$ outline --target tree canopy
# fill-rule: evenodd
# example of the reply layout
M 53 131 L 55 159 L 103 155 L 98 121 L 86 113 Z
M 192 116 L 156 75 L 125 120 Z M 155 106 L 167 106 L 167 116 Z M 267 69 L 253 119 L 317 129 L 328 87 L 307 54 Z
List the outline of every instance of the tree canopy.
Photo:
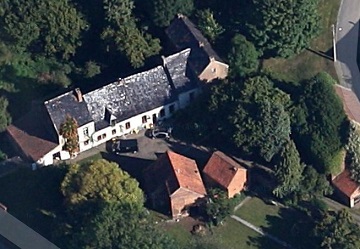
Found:
M 194 5 L 193 0 L 152 0 L 154 1 L 149 1 L 149 11 L 148 13 L 150 14 L 151 18 L 155 24 L 156 25 L 160 27 L 164 27 L 169 25 L 172 19 L 178 14 L 190 15 L 194 8 Z
M 126 203 L 134 207 L 142 207 L 144 200 L 143 192 L 141 190 L 137 181 L 131 177 L 128 173 L 120 169 L 116 163 L 112 163 L 102 159 L 101 160 L 93 161 L 84 165 L 72 164 L 61 185 L 61 190 L 68 203 L 73 204 L 80 204 L 87 201 L 98 201 Z
M 298 109 L 293 122 L 293 127 L 295 138 L 300 154 L 303 154 L 306 163 L 310 164 L 317 168 L 320 172 L 331 172 L 334 158 L 338 155 L 341 149 L 345 144 L 347 133 L 346 118 L 343 109 L 341 101 L 336 94 L 334 88 L 334 81 L 331 76 L 325 73 L 320 73 L 311 79 L 302 83 L 302 91 L 299 95 L 299 100 L 297 104 Z
M 67 116 L 64 122 L 61 124 L 59 134 L 62 135 L 65 140 L 64 150 L 65 149 L 66 150 L 72 155 L 79 151 L 78 135 L 77 128 L 78 130 L 78 125 L 76 120 L 72 117 L 71 116 Z
M 215 42 L 215 41 L 219 35 L 225 31 L 222 27 L 216 20 L 213 13 L 210 9 L 204 9 L 206 10 L 201 10 L 197 12 L 198 26 L 198 27 L 204 36 L 208 38 L 211 42 Z
M 347 151 L 347 155 L 349 159 L 349 167 L 352 179 L 359 183 L 360 183 L 360 130 L 357 124 L 352 122 L 350 125 L 350 128 L 348 141 L 346 147 Z
M 4 131 L 6 128 L 11 122 L 11 117 L 7 111 L 8 104 L 8 100 L 4 97 L 0 96 L 0 132 Z
M 236 35 L 232 40 L 232 46 L 230 52 L 228 56 L 229 62 L 230 74 L 234 77 L 238 76 L 243 77 L 248 75 L 254 72 L 258 69 L 259 63 L 259 59 L 258 61 L 259 54 L 253 44 L 247 40 L 244 36 L 240 35 Z
M 250 3 L 248 13 L 251 13 L 246 24 L 248 31 L 250 40 L 254 43 L 257 48 L 264 53 L 265 57 L 288 57 L 297 54 L 305 48 L 309 46 L 311 40 L 317 35 L 319 28 L 319 18 L 317 8 L 318 0 L 279 0 L 275 1 L 267 0 L 252 0 Z

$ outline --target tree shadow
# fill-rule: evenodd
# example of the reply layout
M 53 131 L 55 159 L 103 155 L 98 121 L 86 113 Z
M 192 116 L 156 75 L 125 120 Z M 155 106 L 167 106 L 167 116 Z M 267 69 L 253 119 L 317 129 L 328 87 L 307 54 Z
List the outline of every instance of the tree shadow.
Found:
M 278 214 L 279 215 L 266 215 L 266 226 L 261 226 L 261 228 L 264 232 L 273 236 L 289 245 L 288 248 L 314 248 L 314 239 L 311 234 L 314 226 L 314 223 L 311 218 L 302 211 L 292 208 L 280 208 Z M 250 243 L 259 247 L 260 248 L 268 248 L 267 245 L 269 242 L 269 238 L 265 237 L 250 237 Z M 287 248 L 279 244 L 278 244 L 279 248 Z
M 328 50 L 324 52 L 324 51 L 315 50 L 310 48 L 306 48 L 306 50 L 315 54 L 329 60 L 333 60 L 334 58 L 333 50 L 331 49 Z

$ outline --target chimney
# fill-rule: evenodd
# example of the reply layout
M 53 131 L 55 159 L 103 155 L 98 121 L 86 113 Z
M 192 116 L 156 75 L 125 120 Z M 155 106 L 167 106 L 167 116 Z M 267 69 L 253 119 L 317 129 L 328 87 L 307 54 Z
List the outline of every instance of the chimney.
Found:
M 232 170 L 236 172 L 238 169 L 238 168 L 234 166 L 233 165 Z
M 204 43 L 200 41 L 199 42 L 199 47 L 203 47 L 204 45 Z
M 76 88 L 75 91 L 75 95 L 78 102 L 82 102 L 83 100 L 83 96 L 80 90 L 80 88 Z
M 184 15 L 180 13 L 179 14 L 178 12 L 177 17 L 180 19 L 184 18 Z
M 166 60 L 165 56 L 163 56 L 162 54 L 161 58 L 163 63 L 163 67 L 166 68 L 166 63 L 167 65 Z
M 215 58 L 212 56 L 209 57 L 209 58 L 211 62 L 215 61 Z

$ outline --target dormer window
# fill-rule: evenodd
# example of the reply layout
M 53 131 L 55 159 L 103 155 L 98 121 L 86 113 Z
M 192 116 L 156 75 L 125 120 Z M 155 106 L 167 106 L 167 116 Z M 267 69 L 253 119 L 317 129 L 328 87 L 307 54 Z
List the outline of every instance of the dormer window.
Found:
M 115 126 L 116 124 L 116 119 L 114 119 L 110 121 L 110 124 L 111 126 Z

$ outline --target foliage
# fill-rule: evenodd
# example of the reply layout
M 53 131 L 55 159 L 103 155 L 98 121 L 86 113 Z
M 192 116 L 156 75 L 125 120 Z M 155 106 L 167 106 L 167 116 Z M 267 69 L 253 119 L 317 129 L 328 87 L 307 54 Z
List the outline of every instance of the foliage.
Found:
M 360 247 L 360 238 L 359 240 L 360 233 L 360 229 L 358 225 L 353 221 L 351 215 L 345 208 L 340 211 L 336 212 L 326 212 L 323 216 L 321 220 L 317 225 L 315 229 L 315 235 L 320 239 L 320 248 L 333 248 L 352 249 L 356 249 Z
M 194 5 L 193 0 L 152 0 L 154 1 L 149 1 L 149 14 L 151 18 L 155 24 L 156 25 L 160 27 L 165 27 L 169 25 L 171 21 L 175 16 L 177 14 L 179 14 L 190 15 L 194 8 Z
M 339 152 L 344 145 L 344 143 L 347 131 L 346 120 L 341 101 L 336 94 L 333 87 L 334 80 L 327 73 L 321 73 L 311 79 L 303 82 L 303 88 L 298 101 L 297 106 L 298 110 L 294 112 L 296 116 L 293 123 L 294 137 L 300 153 L 306 162 L 315 166 L 321 172 L 331 173 L 331 168 L 328 166 L 331 165 L 334 158 Z
M 219 35 L 225 31 L 222 27 L 216 20 L 213 15 L 213 12 L 209 9 L 204 9 L 206 10 L 201 10 L 197 12 L 198 25 L 197 25 L 199 29 L 205 37 L 207 37 L 211 42 L 215 42 L 215 41 Z
M 77 10 L 69 0 L 49 0 L 40 2 L 32 0 L 3 0 L 0 5 L 0 20 L 2 24 L 1 30 L 2 34 L 1 40 L 12 44 L 16 44 L 17 50 L 24 49 L 33 53 L 41 53 L 48 56 L 60 55 L 60 57 L 65 58 L 75 54 L 76 48 L 81 44 L 80 40 L 82 32 L 87 29 L 87 24 L 82 15 Z
M 228 98 L 231 100 L 224 106 L 223 119 L 227 119 L 229 123 L 228 127 L 223 127 L 223 129 L 232 140 L 236 146 L 242 149 L 245 153 L 259 156 L 267 161 L 271 161 L 274 155 L 278 153 L 289 137 L 290 131 L 290 118 L 286 109 L 289 101 L 289 97 L 285 93 L 274 87 L 270 79 L 265 76 L 257 76 L 246 80 L 239 90 L 233 89 L 229 89 L 230 92 Z M 216 96 L 215 92 L 215 97 L 221 100 L 224 96 Z M 230 113 L 226 110 L 234 109 Z M 240 92 L 239 96 L 236 92 Z M 214 96 L 212 102 L 214 103 Z
M 311 40 L 317 35 L 319 28 L 318 24 L 319 20 L 317 9 L 318 0 L 295 0 L 291 1 L 285 0 L 270 1 L 256 0 L 252 0 L 249 6 L 251 15 L 248 19 L 246 25 L 248 29 L 250 39 L 260 51 L 264 53 L 266 57 L 288 57 L 297 54 L 305 48 L 309 46 Z
M 275 175 L 277 179 L 278 183 L 277 187 L 274 189 L 273 193 L 278 197 L 282 198 L 292 193 L 298 189 L 301 183 L 302 179 L 302 173 L 304 169 L 304 165 L 301 164 L 299 154 L 293 141 L 289 140 L 282 149 L 280 153 L 280 162 L 276 166 L 275 171 Z
M 62 135 L 65 140 L 64 150 L 65 149 L 66 150 L 72 155 L 79 151 L 78 139 L 78 135 L 77 131 L 78 127 L 77 121 L 72 117 L 70 116 L 66 116 L 65 122 L 61 124 L 59 134 Z
M 0 162 L 1 162 L 7 159 L 7 155 L 2 151 L 0 149 Z
M 360 183 L 360 131 L 358 125 L 353 122 L 351 122 L 350 126 L 349 137 L 348 142 L 346 147 L 349 159 L 349 167 L 351 174 L 351 178 L 357 182 Z
M 0 96 L 0 132 L 4 131 L 6 128 L 11 122 L 11 117 L 9 113 L 7 112 L 8 104 L 9 104 L 7 99 L 4 97 Z
M 69 247 L 67 248 L 89 248 L 104 249 L 108 248 L 121 249 L 141 249 L 145 248 L 168 249 L 177 249 L 178 247 L 173 240 L 163 233 L 157 230 L 144 214 L 144 210 L 135 209 L 130 205 L 126 203 L 121 204 L 117 202 L 111 203 L 101 203 L 94 213 L 87 219 L 85 219 L 81 227 L 74 235 Z
M 228 56 L 230 67 L 230 74 L 233 76 L 237 76 L 244 77 L 256 71 L 259 65 L 259 61 L 258 60 L 259 54 L 253 44 L 247 40 L 244 36 L 240 35 L 236 35 L 232 40 L 232 46 L 230 52 Z
M 226 193 L 227 192 L 225 192 L 219 189 L 215 188 L 214 189 L 210 189 L 208 192 L 208 200 L 206 204 L 205 205 L 205 212 L 209 221 L 216 225 L 220 224 L 228 215 L 230 215 L 235 206 L 235 203 L 233 199 L 229 199 Z
M 158 54 L 161 48 L 159 39 L 152 38 L 150 34 L 145 33 L 137 27 L 137 21 L 133 14 L 134 2 L 131 0 L 104 0 L 105 17 L 107 22 L 106 28 L 103 31 L 101 36 L 103 40 L 105 40 L 112 50 L 117 50 L 123 53 L 128 59 L 133 67 L 139 67 L 143 66 L 145 58 Z
M 131 177 L 128 173 L 120 169 L 116 163 L 112 163 L 102 159 L 80 166 L 77 164 L 71 165 L 69 171 L 66 175 L 61 185 L 61 190 L 67 201 L 71 204 L 79 204 L 86 202 L 100 200 L 100 201 L 126 203 L 135 208 L 141 208 L 144 202 L 144 197 L 137 181 Z
M 84 71 L 83 73 L 86 78 L 91 78 L 101 73 L 101 69 L 99 65 L 96 62 L 92 61 L 87 61 L 85 65 Z

